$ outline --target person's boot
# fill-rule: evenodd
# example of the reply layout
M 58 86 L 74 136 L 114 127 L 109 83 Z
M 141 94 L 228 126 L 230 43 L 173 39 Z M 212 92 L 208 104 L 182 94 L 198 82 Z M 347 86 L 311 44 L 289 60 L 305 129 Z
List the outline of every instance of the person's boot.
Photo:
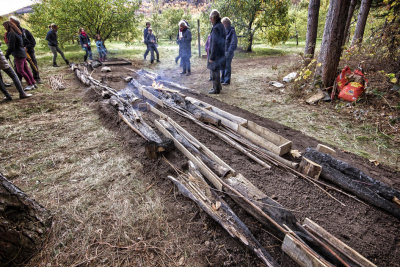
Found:
M 186 68 L 183 68 L 182 72 L 180 73 L 181 75 L 186 74 Z
M 11 95 L 9 93 L 5 88 L 5 87 L 2 86 L 4 85 L 0 85 L 0 91 L 5 95 L 4 100 L 5 101 L 11 101 L 12 99 Z
M 66 65 L 70 66 L 70 64 L 69 60 L 65 60 Z
M 53 62 L 53 67 L 59 67 L 59 64 L 58 66 L 56 62 Z
M 190 66 L 187 71 L 186 76 L 190 76 L 191 75 L 191 71 Z

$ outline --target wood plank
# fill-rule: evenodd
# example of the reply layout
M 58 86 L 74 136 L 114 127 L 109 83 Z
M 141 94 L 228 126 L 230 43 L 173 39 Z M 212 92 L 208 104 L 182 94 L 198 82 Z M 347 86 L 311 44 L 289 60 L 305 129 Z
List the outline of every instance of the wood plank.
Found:
M 318 144 L 316 148 L 317 151 L 335 156 L 336 155 L 336 151 L 333 149 L 325 145 L 319 144 Z
M 307 251 L 300 245 L 298 241 L 293 238 L 290 234 L 286 234 L 284 240 L 282 244 L 282 250 L 287 254 L 296 262 L 301 266 L 306 267 L 327 267 L 332 266 L 325 263 Z
M 144 89 L 140 87 L 137 88 L 140 94 L 141 95 L 149 100 L 150 100 L 155 103 L 162 107 L 164 107 L 163 101 L 158 98 L 155 96 L 150 92 L 145 89 Z
M 301 162 L 300 162 L 298 171 L 302 173 L 315 179 L 319 179 L 319 177 L 321 173 L 322 168 L 321 165 L 318 164 L 310 160 L 305 157 L 302 157 Z
M 260 146 L 278 155 L 281 155 L 281 151 L 280 148 L 273 143 L 269 141 L 250 130 L 244 127 L 245 126 L 238 125 L 238 130 L 237 132 L 254 143 L 255 144 Z
M 199 146 L 201 147 L 202 153 L 203 151 L 206 155 L 219 164 L 230 170 L 233 175 L 235 175 L 236 171 L 232 168 L 214 153 L 207 147 L 203 144 L 200 142 L 188 132 L 178 124 L 169 117 L 168 116 L 167 121 L 179 131 L 177 132 L 183 133 L 184 136 L 194 142 Z
M 334 236 L 332 235 L 323 228 L 310 219 L 309 218 L 305 218 L 303 224 L 306 228 L 307 227 L 317 234 L 317 235 L 321 237 L 327 242 L 342 253 L 352 260 L 357 263 L 361 266 L 368 267 L 376 267 L 376 265 L 371 262 L 359 253 Z
M 212 105 L 200 100 L 190 97 L 186 97 L 185 99 L 198 106 L 202 103 L 203 107 L 223 117 L 236 123 L 241 125 L 245 125 L 247 124 L 247 120 L 243 118 L 232 114 L 218 108 Z
M 262 137 L 279 147 L 281 151 L 279 155 L 283 155 L 289 152 L 292 146 L 292 142 L 289 140 L 273 132 L 266 128 L 255 123 L 251 121 L 248 121 L 247 126 L 248 129 L 252 131 L 258 135 Z
M 222 185 L 218 178 L 216 174 L 215 174 L 200 160 L 191 153 L 175 138 L 170 134 L 168 130 L 164 128 L 158 120 L 154 121 L 156 127 L 168 138 L 169 138 L 173 141 L 175 145 L 184 155 L 198 166 L 202 173 L 216 188 L 217 189 L 221 191 L 222 189 Z

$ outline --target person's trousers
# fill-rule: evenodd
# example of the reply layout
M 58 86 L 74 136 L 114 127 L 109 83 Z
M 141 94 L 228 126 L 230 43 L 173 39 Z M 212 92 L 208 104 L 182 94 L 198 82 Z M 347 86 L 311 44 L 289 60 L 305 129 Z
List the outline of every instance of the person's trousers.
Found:
M 213 86 L 213 90 L 217 92 L 218 94 L 221 91 L 222 87 L 220 79 L 220 71 L 218 68 L 217 70 L 213 70 L 212 73 Z
M 60 54 L 66 63 L 68 62 L 64 55 L 64 54 L 60 49 L 58 46 L 49 46 L 50 49 L 53 54 L 53 65 L 57 64 L 56 63 L 57 55 L 57 51 Z
M 147 46 L 146 50 L 144 54 L 144 58 L 145 60 L 147 56 L 150 51 L 150 45 L 147 44 L 146 46 Z
M 83 47 L 83 48 L 85 52 L 84 59 L 85 63 L 88 58 L 91 60 L 92 60 L 92 54 L 91 47 L 89 46 L 85 47 Z
M 154 45 L 150 45 L 151 61 L 152 62 L 154 62 L 154 52 L 156 52 L 157 60 L 159 60 L 159 53 L 157 47 Z
M 26 58 L 19 58 L 15 57 L 15 62 L 16 68 L 18 73 L 24 77 L 28 85 L 32 85 L 36 83 L 32 74 L 29 68 L 27 63 Z
M 27 52 L 31 58 L 31 61 L 28 60 L 28 62 L 31 68 L 33 76 L 36 81 L 39 81 L 40 79 L 38 65 L 37 60 L 36 58 L 34 49 L 28 49 Z
M 21 96 L 25 95 L 25 93 L 23 89 L 20 81 L 17 75 L 11 67 L 2 70 L 12 79 L 12 80 L 18 91 L 20 95 Z M 10 96 L 4 85 L 1 74 L 0 72 L 0 78 L 1 82 L 0 89 L 5 95 L 6 97 L 10 98 Z
M 190 73 L 191 71 L 190 61 L 190 57 L 181 57 L 181 61 L 183 70 L 183 73 L 187 73 L 186 72 Z
M 222 71 L 221 69 L 221 82 L 224 83 L 230 84 L 231 76 L 231 64 L 233 59 L 233 55 L 234 54 L 230 55 L 226 53 L 225 60 L 225 67 Z

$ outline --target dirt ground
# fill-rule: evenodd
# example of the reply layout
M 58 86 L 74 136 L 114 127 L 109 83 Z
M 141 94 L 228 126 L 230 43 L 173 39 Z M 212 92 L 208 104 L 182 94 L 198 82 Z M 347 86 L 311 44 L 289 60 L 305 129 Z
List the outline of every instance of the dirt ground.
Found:
M 45 85 L 35 93 L 35 98 L 0 105 L 1 171 L 40 203 L 53 212 L 54 220 L 51 235 L 40 253 L 27 266 L 263 266 L 257 257 L 232 238 L 193 203 L 179 194 L 173 184 L 166 180 L 166 176 L 176 174 L 164 159 L 150 160 L 144 156 L 144 141 L 116 118 L 115 113 L 96 96 L 77 82 L 67 69 L 62 69 L 69 86 L 67 90 L 54 92 Z M 400 266 L 400 221 L 380 210 L 360 203 L 335 191 L 328 191 L 347 206 L 343 206 L 306 181 L 278 168 L 266 170 L 209 133 L 177 115 L 163 110 L 219 156 L 263 191 L 294 212 L 300 222 L 307 216 L 379 266 Z M 320 141 L 314 138 L 331 131 L 325 123 L 337 126 L 331 118 L 337 115 L 295 103 L 285 103 L 285 92 L 267 86 L 267 82 L 280 76 L 279 64 L 290 64 L 296 58 L 289 56 L 258 59 L 235 59 L 232 85 L 223 89 L 222 95 L 210 97 L 205 94 L 211 86 L 200 59 L 195 59 L 191 77 L 180 76 L 177 66 L 166 63 L 151 66 L 136 61 L 130 68 L 150 67 L 163 76 L 199 91 L 196 97 L 237 115 L 250 119 L 292 140 L 294 148 L 302 151 L 309 146 L 315 147 Z M 225 198 L 265 248 L 284 266 L 295 266 L 294 262 L 279 249 L 281 243 L 265 228 L 229 199 Z M 400 190 L 400 174 L 382 164 L 376 166 L 367 159 L 350 153 L 343 149 L 348 140 L 344 140 L 338 146 L 338 157 Z M 175 151 L 165 155 L 166 159 L 177 166 L 183 168 L 182 154 Z M 361 149 L 384 160 L 390 151 L 381 150 L 380 154 L 363 146 Z M 118 66 L 112 73 L 115 77 L 131 75 L 128 70 Z M 309 137 L 310 128 L 290 129 L 291 123 L 298 126 L 306 121 L 315 128 Z M 108 82 L 113 88 L 122 89 L 127 84 L 117 78 Z M 300 121 L 302 115 L 308 116 L 309 112 L 319 113 Z M 50 71 L 46 76 L 55 75 L 57 71 Z M 238 77 L 241 70 L 246 70 L 246 74 Z M 298 112 L 299 105 L 306 113 Z M 266 74 L 260 69 L 269 70 Z M 386 165 L 392 165 L 390 159 Z

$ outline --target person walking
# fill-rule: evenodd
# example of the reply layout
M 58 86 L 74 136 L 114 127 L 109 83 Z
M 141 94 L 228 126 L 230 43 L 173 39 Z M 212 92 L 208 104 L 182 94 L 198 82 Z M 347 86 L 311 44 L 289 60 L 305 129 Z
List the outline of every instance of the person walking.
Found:
M 150 48 L 148 42 L 147 44 L 147 39 L 149 28 L 151 27 L 151 23 L 150 22 L 146 22 L 146 26 L 143 32 L 144 40 L 144 42 L 146 46 L 146 50 L 144 54 L 144 60 L 146 60 L 146 58 L 149 52 L 150 52 Z
M 62 57 L 67 65 L 69 65 L 69 61 L 65 58 L 64 54 L 58 46 L 58 35 L 57 37 L 58 26 L 55 24 L 51 24 L 51 28 L 48 32 L 46 36 L 46 40 L 48 41 L 48 46 L 53 54 L 53 67 L 59 67 L 57 64 L 56 60 L 57 58 L 57 53 L 59 53 Z
M 86 62 L 89 57 L 89 60 L 92 60 L 92 53 L 91 48 L 90 39 L 86 32 L 85 33 L 84 28 L 80 28 L 79 31 L 79 40 L 82 48 L 85 52 L 84 58 L 84 62 Z
M 23 45 L 22 33 L 18 27 L 14 23 L 7 21 L 2 24 L 6 30 L 7 34 L 8 48 L 5 57 L 7 59 L 9 59 L 10 55 L 13 55 L 16 68 L 17 72 L 23 77 L 24 77 L 28 85 L 25 89 L 25 91 L 32 90 L 37 88 L 36 82 L 33 77 L 32 73 L 28 67 L 26 60 L 27 55 Z
M 151 64 L 155 63 L 154 62 L 154 52 L 156 52 L 157 58 L 157 62 L 160 62 L 159 57 L 159 53 L 157 49 L 157 40 L 155 36 L 152 32 L 152 28 L 148 28 L 147 40 L 146 41 L 150 50 L 151 56 Z
M 36 40 L 30 31 L 26 29 L 21 27 L 20 21 L 17 17 L 13 16 L 10 17 L 10 22 L 14 23 L 20 30 L 22 32 L 22 36 L 25 50 L 26 50 L 27 56 L 27 60 L 29 64 L 32 71 L 33 76 L 35 80 L 38 84 L 41 84 L 41 78 L 40 78 L 38 65 L 35 53 Z
M 179 46 L 179 54 L 181 58 L 182 67 L 183 69 L 181 73 L 182 74 L 186 74 L 186 76 L 192 75 L 191 74 L 191 68 L 190 64 L 191 52 L 191 45 L 192 37 L 190 29 L 188 27 L 187 23 L 183 20 L 179 22 L 179 29 L 178 38 L 177 42 Z
M 105 47 L 104 42 L 99 34 L 97 34 L 95 43 L 99 54 L 99 60 L 102 62 L 104 62 L 106 58 L 107 52 L 106 48 Z
M 10 66 L 1 49 L 0 47 L 0 70 L 4 71 L 12 80 L 19 93 L 20 100 L 21 99 L 27 98 L 33 95 L 27 94 L 23 89 L 20 81 L 17 75 L 14 71 Z M 0 73 L 0 90 L 5 96 L 4 100 L 7 101 L 11 101 L 12 97 L 7 90 L 2 78 L 1 71 Z
M 215 9 L 210 12 L 210 21 L 213 26 L 210 35 L 211 35 L 210 40 L 210 45 L 208 57 L 207 68 L 212 71 L 213 87 L 209 92 L 209 94 L 219 94 L 222 88 L 220 78 L 220 70 L 224 69 L 225 61 L 225 40 L 226 38 L 224 26 L 222 25 L 221 20 L 220 13 Z
M 225 29 L 226 36 L 225 45 L 225 67 L 221 72 L 221 81 L 222 85 L 229 85 L 231 80 L 231 65 L 234 55 L 234 51 L 236 50 L 238 41 L 235 29 L 231 24 L 231 20 L 227 17 L 223 17 L 221 21 Z

